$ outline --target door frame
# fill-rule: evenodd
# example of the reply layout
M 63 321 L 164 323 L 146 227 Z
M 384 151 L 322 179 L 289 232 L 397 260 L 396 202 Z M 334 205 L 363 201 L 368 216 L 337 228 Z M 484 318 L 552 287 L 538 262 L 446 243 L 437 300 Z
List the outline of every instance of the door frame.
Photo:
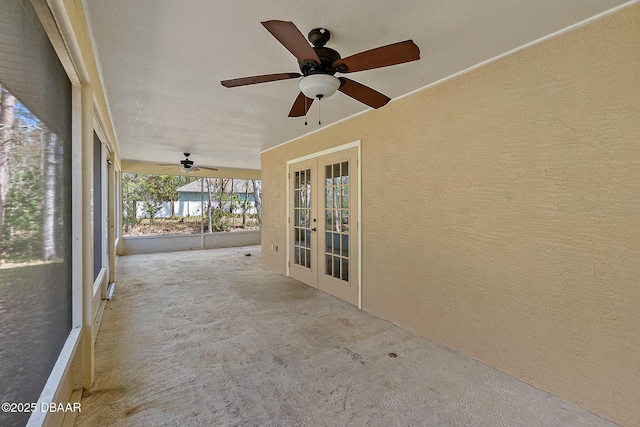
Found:
M 289 263 L 290 257 L 290 227 L 288 222 L 291 206 L 291 193 L 288 176 L 291 164 L 316 158 L 341 151 L 351 148 L 357 148 L 357 209 L 356 232 L 356 241 L 359 251 L 359 255 L 356 266 L 358 273 L 357 287 L 358 291 L 358 300 L 357 307 L 362 310 L 362 212 L 362 187 L 361 140 L 357 140 L 352 142 L 334 147 L 290 160 L 286 161 L 286 167 L 284 176 L 287 183 L 286 188 L 286 210 L 287 214 L 284 219 L 286 231 L 286 260 L 285 264 L 286 268 L 286 276 L 290 276 L 290 267 Z

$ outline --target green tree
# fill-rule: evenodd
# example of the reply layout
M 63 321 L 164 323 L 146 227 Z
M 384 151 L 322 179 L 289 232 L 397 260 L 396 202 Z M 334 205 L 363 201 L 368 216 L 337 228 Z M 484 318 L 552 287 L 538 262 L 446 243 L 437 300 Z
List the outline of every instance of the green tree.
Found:
M 128 232 L 130 228 L 138 223 L 137 214 L 137 204 L 141 199 L 138 189 L 141 185 L 141 175 L 133 173 L 123 173 L 122 178 L 122 189 L 123 207 L 122 218 L 125 232 Z
M 260 228 L 262 225 L 262 195 L 261 180 L 252 180 L 252 184 L 253 190 L 254 200 L 257 213 L 258 221 Z
M 9 192 L 9 152 L 10 154 L 12 132 L 14 121 L 14 115 L 15 97 L 0 85 L 0 239 L 3 235 L 3 229 L 7 197 Z M 2 258 L 3 246 L 0 240 L 0 259 Z
M 3 259 L 13 261 L 23 261 L 40 259 L 45 255 L 42 250 L 43 246 L 44 206 L 43 173 L 42 167 L 44 143 L 50 132 L 27 108 L 16 100 L 13 107 L 14 111 L 13 125 L 7 140 L 11 145 L 6 162 L 7 171 L 5 177 L 8 181 L 6 197 L 3 209 L 4 218 L 1 237 L 4 252 Z
M 138 223 L 137 212 L 137 206 L 139 202 L 143 203 L 143 208 L 147 217 L 153 221 L 163 202 L 169 202 L 171 207 L 171 212 L 172 218 L 175 214 L 174 209 L 174 203 L 178 197 L 177 189 L 182 186 L 188 183 L 189 177 L 182 176 L 162 175 L 149 175 L 130 173 L 124 173 L 122 182 L 123 192 L 123 222 L 128 232 L 129 227 Z

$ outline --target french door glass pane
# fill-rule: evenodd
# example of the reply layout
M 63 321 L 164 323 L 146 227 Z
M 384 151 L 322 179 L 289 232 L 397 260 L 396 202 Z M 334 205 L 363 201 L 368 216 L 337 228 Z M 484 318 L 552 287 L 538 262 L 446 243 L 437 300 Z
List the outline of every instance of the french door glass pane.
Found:
M 325 274 L 344 281 L 349 281 L 349 255 L 348 251 L 349 239 L 349 199 L 349 162 L 340 162 L 324 166 L 325 176 L 324 182 L 325 186 L 325 201 L 324 206 L 326 222 L 325 245 Z
M 349 201 L 348 186 L 346 185 L 344 186 L 342 186 L 342 197 L 341 199 L 342 203 L 341 207 L 344 209 L 348 209 L 349 205 Z
M 325 254 L 326 263 L 325 266 L 326 266 L 325 270 L 325 274 L 331 276 L 332 274 L 332 259 L 333 259 L 331 255 Z
M 346 258 L 342 258 L 342 280 L 347 281 L 349 281 L 349 260 Z
M 344 234 L 340 237 L 342 237 L 342 252 L 343 256 L 348 257 L 349 255 L 349 236 L 348 234 Z
M 307 268 L 311 268 L 311 222 L 310 218 L 311 210 L 311 169 L 304 170 L 295 172 L 294 187 L 294 263 Z
M 343 183 L 345 183 L 345 177 L 348 181 L 349 172 L 348 174 L 349 167 L 348 169 L 348 162 L 343 162 L 342 165 L 342 173 L 341 175 L 343 179 Z

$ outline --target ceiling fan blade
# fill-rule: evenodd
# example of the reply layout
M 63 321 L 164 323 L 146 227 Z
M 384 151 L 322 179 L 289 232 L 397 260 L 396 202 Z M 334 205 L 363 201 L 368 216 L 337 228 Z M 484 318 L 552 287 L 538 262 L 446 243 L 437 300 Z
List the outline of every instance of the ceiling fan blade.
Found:
M 240 78 L 221 81 L 222 85 L 228 88 L 247 85 L 276 81 L 297 78 L 302 76 L 298 73 L 278 73 L 276 74 L 272 74 Z
M 395 65 L 420 59 L 420 51 L 417 45 L 411 40 L 400 42 L 380 47 L 366 51 L 344 58 L 338 60 L 333 63 L 333 67 L 342 73 L 347 73 L 361 71 Z
M 312 61 L 319 65 L 321 62 L 316 52 L 296 26 L 291 21 L 269 20 L 261 23 L 287 50 L 288 50 L 297 58 L 299 62 Z
M 208 167 L 202 166 L 197 167 L 202 170 L 202 169 L 214 171 L 218 171 L 218 168 Z
M 300 117 L 306 115 L 306 114 L 310 108 L 311 104 L 313 103 L 313 99 L 306 97 L 301 91 L 293 105 L 288 116 L 289 117 Z
M 390 98 L 383 94 L 367 86 L 344 77 L 340 77 L 341 85 L 338 90 L 354 99 L 367 105 L 375 109 L 379 108 L 387 104 L 390 100 Z

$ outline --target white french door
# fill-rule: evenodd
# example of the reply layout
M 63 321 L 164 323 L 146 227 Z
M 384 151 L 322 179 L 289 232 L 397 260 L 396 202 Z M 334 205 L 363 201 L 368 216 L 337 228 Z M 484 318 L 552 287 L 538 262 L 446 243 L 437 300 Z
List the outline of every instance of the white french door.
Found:
M 357 234 L 358 198 L 357 147 L 344 150 L 291 164 L 289 168 L 290 203 L 289 222 L 289 263 L 291 276 L 305 283 L 356 305 L 358 304 L 358 284 L 359 276 L 358 263 L 359 251 Z
M 313 159 L 290 165 L 289 179 L 291 203 L 291 211 L 288 218 L 290 230 L 289 255 L 290 275 L 300 281 L 317 288 L 317 265 L 316 241 L 318 233 L 317 212 L 317 202 L 312 199 L 316 192 L 317 170 L 317 159 Z

